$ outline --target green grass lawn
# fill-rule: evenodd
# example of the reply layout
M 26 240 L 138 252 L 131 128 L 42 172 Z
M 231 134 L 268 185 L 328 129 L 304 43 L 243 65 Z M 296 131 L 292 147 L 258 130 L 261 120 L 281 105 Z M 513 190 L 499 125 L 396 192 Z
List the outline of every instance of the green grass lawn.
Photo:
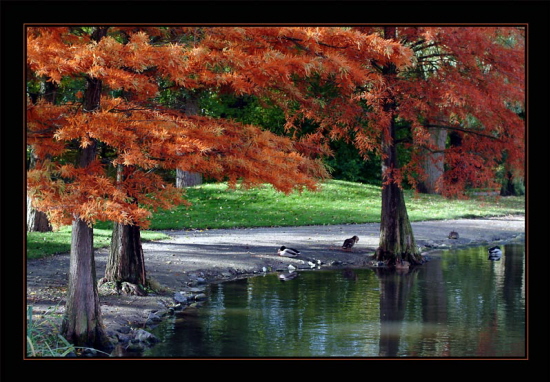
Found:
M 151 229 L 156 230 L 183 229 L 203 229 L 272 226 L 322 225 L 380 222 L 381 190 L 378 186 L 335 180 L 324 183 L 319 193 L 307 191 L 287 195 L 277 192 L 270 186 L 249 190 L 228 190 L 226 184 L 207 184 L 187 189 L 187 199 L 192 203 L 192 207 L 181 206 L 173 210 L 156 212 L 152 220 Z M 467 218 L 525 213 L 524 197 L 477 197 L 467 200 L 449 200 L 437 195 L 416 194 L 412 191 L 405 191 L 405 198 L 409 216 L 412 221 Z
M 191 207 L 180 206 L 172 210 L 157 211 L 152 218 L 150 230 L 142 231 L 142 239 L 147 240 L 159 240 L 167 236 L 154 230 L 204 229 L 250 227 L 347 224 L 375 222 L 380 222 L 381 189 L 377 186 L 336 180 L 332 180 L 323 184 L 319 192 L 306 191 L 287 195 L 274 191 L 271 186 L 248 190 L 228 190 L 227 184 L 207 184 L 187 189 L 187 199 L 192 203 Z M 436 195 L 416 194 L 412 191 L 405 191 L 405 198 L 409 216 L 412 221 L 481 217 L 525 213 L 525 197 L 504 197 L 500 198 L 484 196 L 477 197 L 467 200 L 448 200 Z M 29 233 L 27 239 L 27 252 L 29 257 L 37 257 L 53 253 L 68 252 L 70 248 L 70 227 L 66 227 L 57 232 L 47 233 Z M 98 223 L 94 229 L 94 246 L 98 248 L 108 246 L 110 242 L 111 223 Z
M 28 258 L 40 258 L 49 255 L 59 253 L 65 253 L 70 251 L 71 235 L 71 226 L 63 226 L 58 231 L 41 233 L 42 232 L 27 232 L 27 254 Z M 94 248 L 98 248 L 109 247 L 113 230 L 106 227 L 111 227 L 112 223 L 101 223 L 97 225 L 106 228 L 94 228 Z M 141 234 L 143 240 L 146 241 L 168 238 L 165 234 L 158 232 L 143 230 Z

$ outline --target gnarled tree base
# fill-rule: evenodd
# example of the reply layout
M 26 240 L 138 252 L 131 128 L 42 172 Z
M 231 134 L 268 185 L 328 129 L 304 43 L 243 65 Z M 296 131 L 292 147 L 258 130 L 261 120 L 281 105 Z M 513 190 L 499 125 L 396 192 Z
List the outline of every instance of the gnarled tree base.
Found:
M 376 252 L 376 260 L 385 262 L 389 266 L 402 266 L 404 260 L 413 265 L 417 265 L 422 264 L 422 257 L 416 245 L 411 225 L 408 216 L 402 191 L 397 184 L 393 183 L 383 187 L 382 194 L 382 213 L 380 231 L 380 241 L 379 246 Z
M 144 256 L 141 243 L 140 231 L 140 227 L 136 225 L 127 225 L 114 223 L 110 252 L 105 273 L 105 281 L 111 282 L 115 283 L 117 291 L 141 296 L 147 294 L 144 288 L 147 282 L 144 260 Z

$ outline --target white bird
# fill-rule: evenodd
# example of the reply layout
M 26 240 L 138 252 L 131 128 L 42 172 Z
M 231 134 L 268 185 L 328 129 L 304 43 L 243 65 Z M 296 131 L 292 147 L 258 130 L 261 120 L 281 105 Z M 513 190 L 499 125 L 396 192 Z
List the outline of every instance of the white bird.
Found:
M 502 252 L 499 246 L 494 246 L 496 247 L 489 248 L 488 253 L 489 251 L 489 255 L 488 259 L 494 261 L 498 261 L 500 260 L 502 256 Z
M 278 251 L 278 255 L 280 256 L 291 257 L 295 257 L 300 254 L 300 251 L 292 248 L 288 248 L 284 246 L 281 246 Z

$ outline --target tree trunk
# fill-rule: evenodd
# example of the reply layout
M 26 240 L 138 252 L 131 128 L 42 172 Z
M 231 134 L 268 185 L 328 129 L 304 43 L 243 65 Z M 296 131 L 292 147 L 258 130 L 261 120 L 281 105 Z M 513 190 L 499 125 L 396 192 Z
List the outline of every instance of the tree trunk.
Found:
M 32 207 L 32 199 L 27 196 L 27 232 L 48 232 L 52 231 L 52 227 L 45 213 L 37 210 Z
M 144 255 L 142 248 L 140 232 L 140 227 L 136 225 L 127 225 L 114 222 L 109 258 L 108 257 L 105 274 L 106 281 L 116 282 L 117 291 L 121 289 L 124 282 L 135 285 L 135 290 L 138 295 L 145 295 L 144 285 L 146 287 L 146 275 Z
M 177 169 L 176 172 L 176 188 L 183 188 L 202 184 L 202 175 L 199 173 L 195 173 Z
M 422 165 L 427 177 L 417 185 L 417 191 L 422 193 L 431 194 L 441 194 L 441 184 L 444 171 L 444 152 L 447 136 L 447 131 L 444 129 L 430 128 L 430 143 L 433 144 L 438 152 L 431 152 L 425 149 L 425 154 L 423 157 L 423 161 Z
M 176 188 L 183 188 L 202 184 L 202 174 L 190 172 L 178 169 L 176 171 Z M 189 116 L 198 115 L 199 113 L 198 97 L 193 93 L 186 98 L 185 103 L 185 114 Z
M 100 350 L 109 350 L 112 346 L 105 332 L 102 321 L 98 293 L 96 283 L 96 277 L 93 247 L 93 228 L 88 226 L 86 222 L 76 217 L 72 225 L 72 239 L 70 257 L 70 267 L 68 292 L 61 332 L 66 339 L 76 346 L 91 347 Z
M 500 196 L 516 196 L 524 194 L 521 190 L 521 182 L 515 181 L 513 174 L 509 169 L 505 171 L 504 181 L 501 187 L 500 192 Z
M 97 285 L 93 244 L 93 228 L 78 216 L 74 216 L 72 227 L 72 232 L 70 258 L 70 268 L 67 299 L 61 331 L 62 335 L 76 346 L 92 347 L 99 350 L 111 350 L 112 346 L 105 332 L 102 321 Z M 100 79 L 87 78 L 87 86 L 84 96 L 83 111 L 92 112 L 99 108 L 102 84 Z M 91 144 L 78 150 L 77 161 L 77 167 L 86 168 L 96 157 L 97 143 L 93 139 Z M 92 35 L 97 42 L 106 34 L 107 28 L 97 28 Z
M 115 222 L 113 228 L 110 251 L 105 272 L 105 281 L 116 283 L 116 289 L 120 291 L 123 283 L 128 283 L 132 284 L 131 291 L 139 295 L 145 295 L 146 277 L 144 254 L 142 248 L 140 231 L 140 227 L 136 225 L 128 225 Z M 117 171 L 117 183 L 121 184 L 123 180 L 123 166 L 118 164 Z
M 399 263 L 403 260 L 409 261 L 410 264 L 417 264 L 421 263 L 421 257 L 415 241 L 411 225 L 408 216 L 404 199 L 403 191 L 398 184 L 392 180 L 387 184 L 383 185 L 382 192 L 382 204 L 379 247 L 377 250 L 377 260 L 383 261 L 387 261 L 389 265 L 395 265 Z M 383 146 L 385 157 L 382 163 L 382 172 L 388 176 L 393 176 L 387 173 L 388 169 L 398 169 L 396 146 L 392 143 L 395 135 L 395 124 L 392 118 L 390 129 L 391 137 L 392 142 L 384 142 Z
M 384 182 L 382 193 L 380 236 L 379 246 L 376 252 L 376 260 L 386 261 L 389 266 L 400 265 L 403 259 L 413 264 L 421 264 L 421 256 L 416 245 L 411 225 L 408 216 L 402 190 L 395 180 L 392 171 L 399 170 L 399 164 L 397 158 L 397 152 L 395 144 L 396 126 L 395 121 L 396 99 L 389 89 L 384 110 L 391 115 L 388 134 L 382 134 L 382 171 Z M 383 74 L 389 78 L 396 75 L 395 65 L 391 64 L 383 69 Z M 396 32 L 395 27 L 384 27 L 385 38 L 396 39 Z

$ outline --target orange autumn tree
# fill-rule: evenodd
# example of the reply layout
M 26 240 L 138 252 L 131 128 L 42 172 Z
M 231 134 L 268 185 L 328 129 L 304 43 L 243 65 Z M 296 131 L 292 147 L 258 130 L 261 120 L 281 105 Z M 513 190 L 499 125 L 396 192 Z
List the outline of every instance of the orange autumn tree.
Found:
M 462 195 L 466 187 L 495 187 L 495 171 L 502 166 L 521 177 L 523 171 L 525 126 L 517 111 L 524 109 L 524 62 L 525 58 L 524 29 L 516 27 L 384 27 L 337 28 L 289 28 L 268 34 L 278 47 L 308 55 L 335 62 L 329 74 L 321 70 L 294 78 L 290 94 L 300 95 L 290 100 L 287 92 L 279 91 L 284 85 L 272 85 L 273 97 L 287 114 L 287 128 L 298 128 L 302 120 L 317 123 L 316 137 L 342 138 L 354 143 L 366 160 L 372 152 L 381 156 L 383 178 L 380 241 L 376 257 L 391 265 L 405 260 L 415 265 L 423 261 L 416 245 L 405 205 L 402 188 L 407 182 L 414 186 L 429 179 L 426 168 L 440 156 L 442 172 L 436 190 L 447 196 Z M 398 148 L 407 152 L 410 158 L 407 162 L 399 163 Z
M 524 122 L 520 115 L 525 107 L 525 28 L 513 27 L 418 27 L 394 28 L 399 40 L 414 51 L 416 65 L 399 78 L 401 88 L 399 120 L 408 122 L 409 138 L 405 144 L 412 148 L 412 157 L 409 172 L 418 174 L 410 182 L 424 192 L 440 193 L 446 196 L 461 196 L 466 187 L 497 187 L 494 170 L 502 164 L 519 178 L 523 177 L 524 145 Z
M 383 192 L 381 235 L 379 257 L 389 260 L 390 265 L 404 258 L 415 264 L 421 262 L 405 207 L 400 181 L 396 150 L 393 143 L 396 115 L 394 77 L 412 64 L 413 51 L 391 37 L 345 28 L 254 27 L 250 28 L 201 28 L 199 42 L 187 60 L 190 66 L 176 67 L 171 74 L 181 84 L 192 87 L 199 83 L 240 94 L 249 94 L 268 98 L 285 112 L 287 130 L 298 130 L 303 122 L 312 121 L 317 125 L 317 131 L 307 136 L 306 142 L 315 146 L 327 139 L 342 138 L 353 141 L 366 159 L 370 151 L 378 151 L 384 158 L 383 169 L 386 180 Z M 192 76 L 184 70 L 192 67 Z
M 397 44 L 341 28 L 274 28 L 270 27 L 240 28 L 168 28 L 154 37 L 154 43 L 146 49 L 156 49 L 163 46 L 179 53 L 148 69 L 147 74 L 163 79 L 163 89 L 184 90 L 187 96 L 178 100 L 187 117 L 197 115 L 196 95 L 202 92 L 215 92 L 253 95 L 270 101 L 284 110 L 290 121 L 297 107 L 313 114 L 318 106 L 315 98 L 311 96 L 311 81 L 330 83 L 346 90 L 339 108 L 345 108 L 349 103 L 349 97 L 356 87 L 378 81 L 376 75 L 372 76 L 361 62 L 368 63 L 370 58 L 375 58 L 381 62 L 394 60 L 402 66 L 407 60 L 406 51 Z M 139 226 L 115 225 L 110 255 L 105 278 L 110 281 L 128 281 L 137 285 L 144 277 L 143 266 L 140 262 L 125 268 L 117 258 L 117 252 L 133 253 L 137 255 L 124 257 L 140 259 Z M 327 153 L 319 134 L 311 134 L 296 141 L 296 149 L 317 156 Z M 153 32 L 147 28 L 120 28 L 124 33 Z M 117 235 L 119 229 L 127 232 Z
M 153 173 L 156 168 L 178 168 L 207 175 L 235 186 L 240 181 L 244 188 L 267 182 L 284 192 L 305 187 L 315 188 L 316 180 L 327 175 L 318 157 L 327 153 L 320 134 L 313 134 L 296 141 L 233 122 L 183 114 L 162 106 L 157 100 L 159 78 L 173 81 L 173 87 L 257 95 L 270 98 L 285 110 L 291 127 L 297 110 L 313 116 L 324 107 L 312 92 L 312 86 L 333 86 L 341 90 L 338 100 L 342 111 L 337 118 L 350 118 L 351 113 L 343 113 L 350 105 L 357 110 L 350 100 L 357 87 L 368 86 L 373 94 L 383 88 L 380 76 L 369 68 L 371 57 L 382 63 L 394 62 L 400 68 L 408 63 L 407 51 L 397 43 L 341 28 L 142 28 L 90 27 L 55 28 L 28 28 L 27 63 L 31 75 L 60 84 L 67 80 L 82 81 L 82 91 L 76 93 L 74 101 L 56 105 L 40 102 L 28 105 L 27 125 L 28 141 L 43 160 L 39 166 L 28 172 L 28 191 L 37 209 L 45 211 L 54 224 L 72 223 L 71 264 L 67 302 L 62 331 L 64 335 L 76 344 L 101 348 L 107 346 L 99 309 L 93 253 L 93 222 L 100 220 L 111 220 L 128 227 L 145 227 L 152 208 L 167 207 L 183 202 L 180 192 Z M 143 281 L 145 274 L 141 252 L 134 247 L 130 256 L 138 256 L 133 271 Z M 336 122 L 327 117 L 326 124 Z
M 377 259 L 393 262 L 405 259 L 414 264 L 419 258 L 408 219 L 401 189 L 402 182 L 409 181 L 413 186 L 430 178 L 425 169 L 440 160 L 441 174 L 434 187 L 443 194 L 449 196 L 461 195 L 466 187 L 495 187 L 495 173 L 500 164 L 521 176 L 523 171 L 525 124 L 517 111 L 525 108 L 524 62 L 525 58 L 524 29 L 515 27 L 422 27 L 399 28 L 392 26 L 376 29 L 384 38 L 399 41 L 413 50 L 415 64 L 400 73 L 391 66 L 377 65 L 388 86 L 381 108 L 384 112 L 381 117 L 389 119 L 382 135 L 383 175 L 381 234 Z M 397 144 L 402 144 L 412 157 L 407 163 L 398 163 Z M 365 115 L 369 121 L 378 119 L 376 114 Z M 372 28 L 363 28 L 364 34 L 377 32 Z M 406 130 L 405 136 L 398 130 Z M 445 140 L 448 131 L 450 140 Z
M 40 101 L 35 104 L 29 102 L 27 110 L 27 143 L 35 147 L 35 154 L 43 160 L 27 174 L 28 193 L 37 209 L 45 212 L 54 225 L 72 224 L 72 234 L 68 296 L 62 327 L 62 334 L 74 344 L 104 349 L 109 346 L 102 324 L 97 291 L 93 249 L 93 223 L 102 220 L 111 220 L 125 225 L 146 227 L 153 208 L 167 208 L 184 201 L 181 193 L 154 173 L 154 168 L 179 168 L 202 173 L 219 180 L 228 180 L 232 187 L 240 181 L 245 188 L 267 182 L 285 193 L 306 187 L 314 190 L 318 179 L 327 175 L 320 161 L 301 153 L 294 142 L 251 126 L 203 117 L 188 118 L 180 113 L 152 103 L 158 88 L 156 78 L 145 72 L 150 68 L 172 67 L 171 57 L 180 65 L 185 65 L 180 47 L 173 45 L 153 46 L 145 32 L 129 33 L 129 42 L 117 40 L 118 29 L 106 27 L 72 28 L 43 27 L 28 29 L 27 52 L 28 69 L 37 77 L 45 77 L 58 84 L 69 78 L 83 80 L 85 86 L 77 101 L 59 105 Z M 129 93 L 125 98 L 113 96 L 114 91 L 121 89 Z

